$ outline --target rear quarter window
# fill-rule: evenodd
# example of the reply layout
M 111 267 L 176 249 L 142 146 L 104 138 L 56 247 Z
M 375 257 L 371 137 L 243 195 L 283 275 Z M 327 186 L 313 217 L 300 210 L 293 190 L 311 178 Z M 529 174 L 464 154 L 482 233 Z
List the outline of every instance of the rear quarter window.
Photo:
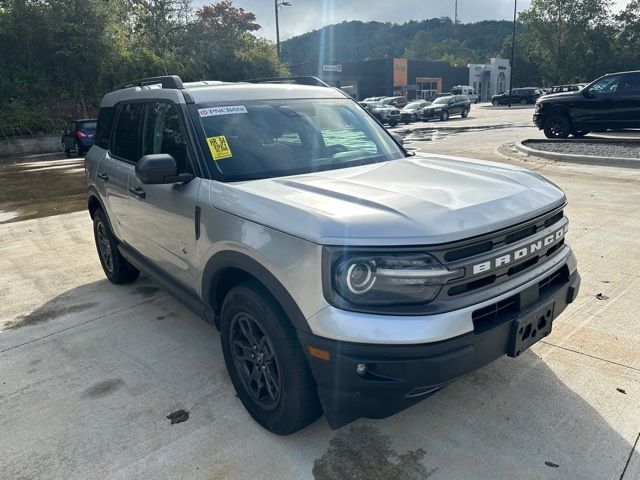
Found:
M 99 112 L 94 143 L 101 148 L 108 149 L 113 127 L 114 107 L 108 107 L 104 108 L 101 108 Z

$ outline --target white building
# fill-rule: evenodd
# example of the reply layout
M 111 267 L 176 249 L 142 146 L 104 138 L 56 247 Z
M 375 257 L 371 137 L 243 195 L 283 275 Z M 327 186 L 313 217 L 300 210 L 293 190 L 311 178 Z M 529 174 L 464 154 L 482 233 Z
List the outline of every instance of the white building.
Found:
M 488 101 L 492 95 L 501 93 L 509 89 L 509 85 L 511 73 L 510 63 L 508 59 L 496 58 L 492 58 L 488 64 L 469 64 L 469 85 L 473 87 L 478 94 L 480 101 Z

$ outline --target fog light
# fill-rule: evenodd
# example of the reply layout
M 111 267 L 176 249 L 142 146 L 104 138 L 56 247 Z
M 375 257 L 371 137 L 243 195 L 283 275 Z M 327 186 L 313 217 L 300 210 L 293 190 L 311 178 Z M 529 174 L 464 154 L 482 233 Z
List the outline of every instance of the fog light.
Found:
M 357 374 L 360 376 L 364 376 L 367 372 L 368 369 L 367 364 L 363 363 L 359 363 L 361 364 L 357 364 L 356 369 Z

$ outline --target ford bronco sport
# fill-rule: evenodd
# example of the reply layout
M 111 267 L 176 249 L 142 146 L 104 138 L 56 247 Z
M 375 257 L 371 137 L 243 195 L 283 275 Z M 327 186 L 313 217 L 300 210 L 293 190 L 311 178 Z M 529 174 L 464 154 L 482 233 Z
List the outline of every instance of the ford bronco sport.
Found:
M 506 355 L 515 357 L 551 331 L 554 320 L 577 295 L 580 281 L 575 258 L 565 238 L 568 222 L 563 211 L 567 199 L 558 187 L 533 172 L 511 165 L 438 155 L 412 155 L 350 97 L 311 78 L 229 83 L 205 81 L 183 84 L 178 76 L 165 76 L 133 82 L 103 96 L 94 146 L 86 157 L 88 200 L 99 258 L 107 278 L 117 284 L 133 282 L 142 270 L 219 330 L 225 362 L 238 397 L 255 420 L 273 433 L 287 434 L 303 428 L 324 413 L 333 429 L 361 417 L 382 418 L 408 407 L 460 377 Z

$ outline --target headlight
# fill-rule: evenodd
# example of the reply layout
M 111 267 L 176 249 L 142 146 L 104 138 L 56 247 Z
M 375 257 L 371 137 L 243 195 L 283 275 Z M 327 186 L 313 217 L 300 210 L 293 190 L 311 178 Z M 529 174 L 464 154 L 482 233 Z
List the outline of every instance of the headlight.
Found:
M 439 108 L 434 109 L 434 111 L 438 112 L 443 110 L 442 109 L 441 107 Z
M 435 298 L 444 284 L 451 279 L 461 275 L 462 271 L 450 271 L 428 254 L 399 254 L 366 255 L 350 254 L 339 257 L 332 265 L 332 286 L 336 293 L 345 300 L 356 305 L 379 305 L 427 303 Z

